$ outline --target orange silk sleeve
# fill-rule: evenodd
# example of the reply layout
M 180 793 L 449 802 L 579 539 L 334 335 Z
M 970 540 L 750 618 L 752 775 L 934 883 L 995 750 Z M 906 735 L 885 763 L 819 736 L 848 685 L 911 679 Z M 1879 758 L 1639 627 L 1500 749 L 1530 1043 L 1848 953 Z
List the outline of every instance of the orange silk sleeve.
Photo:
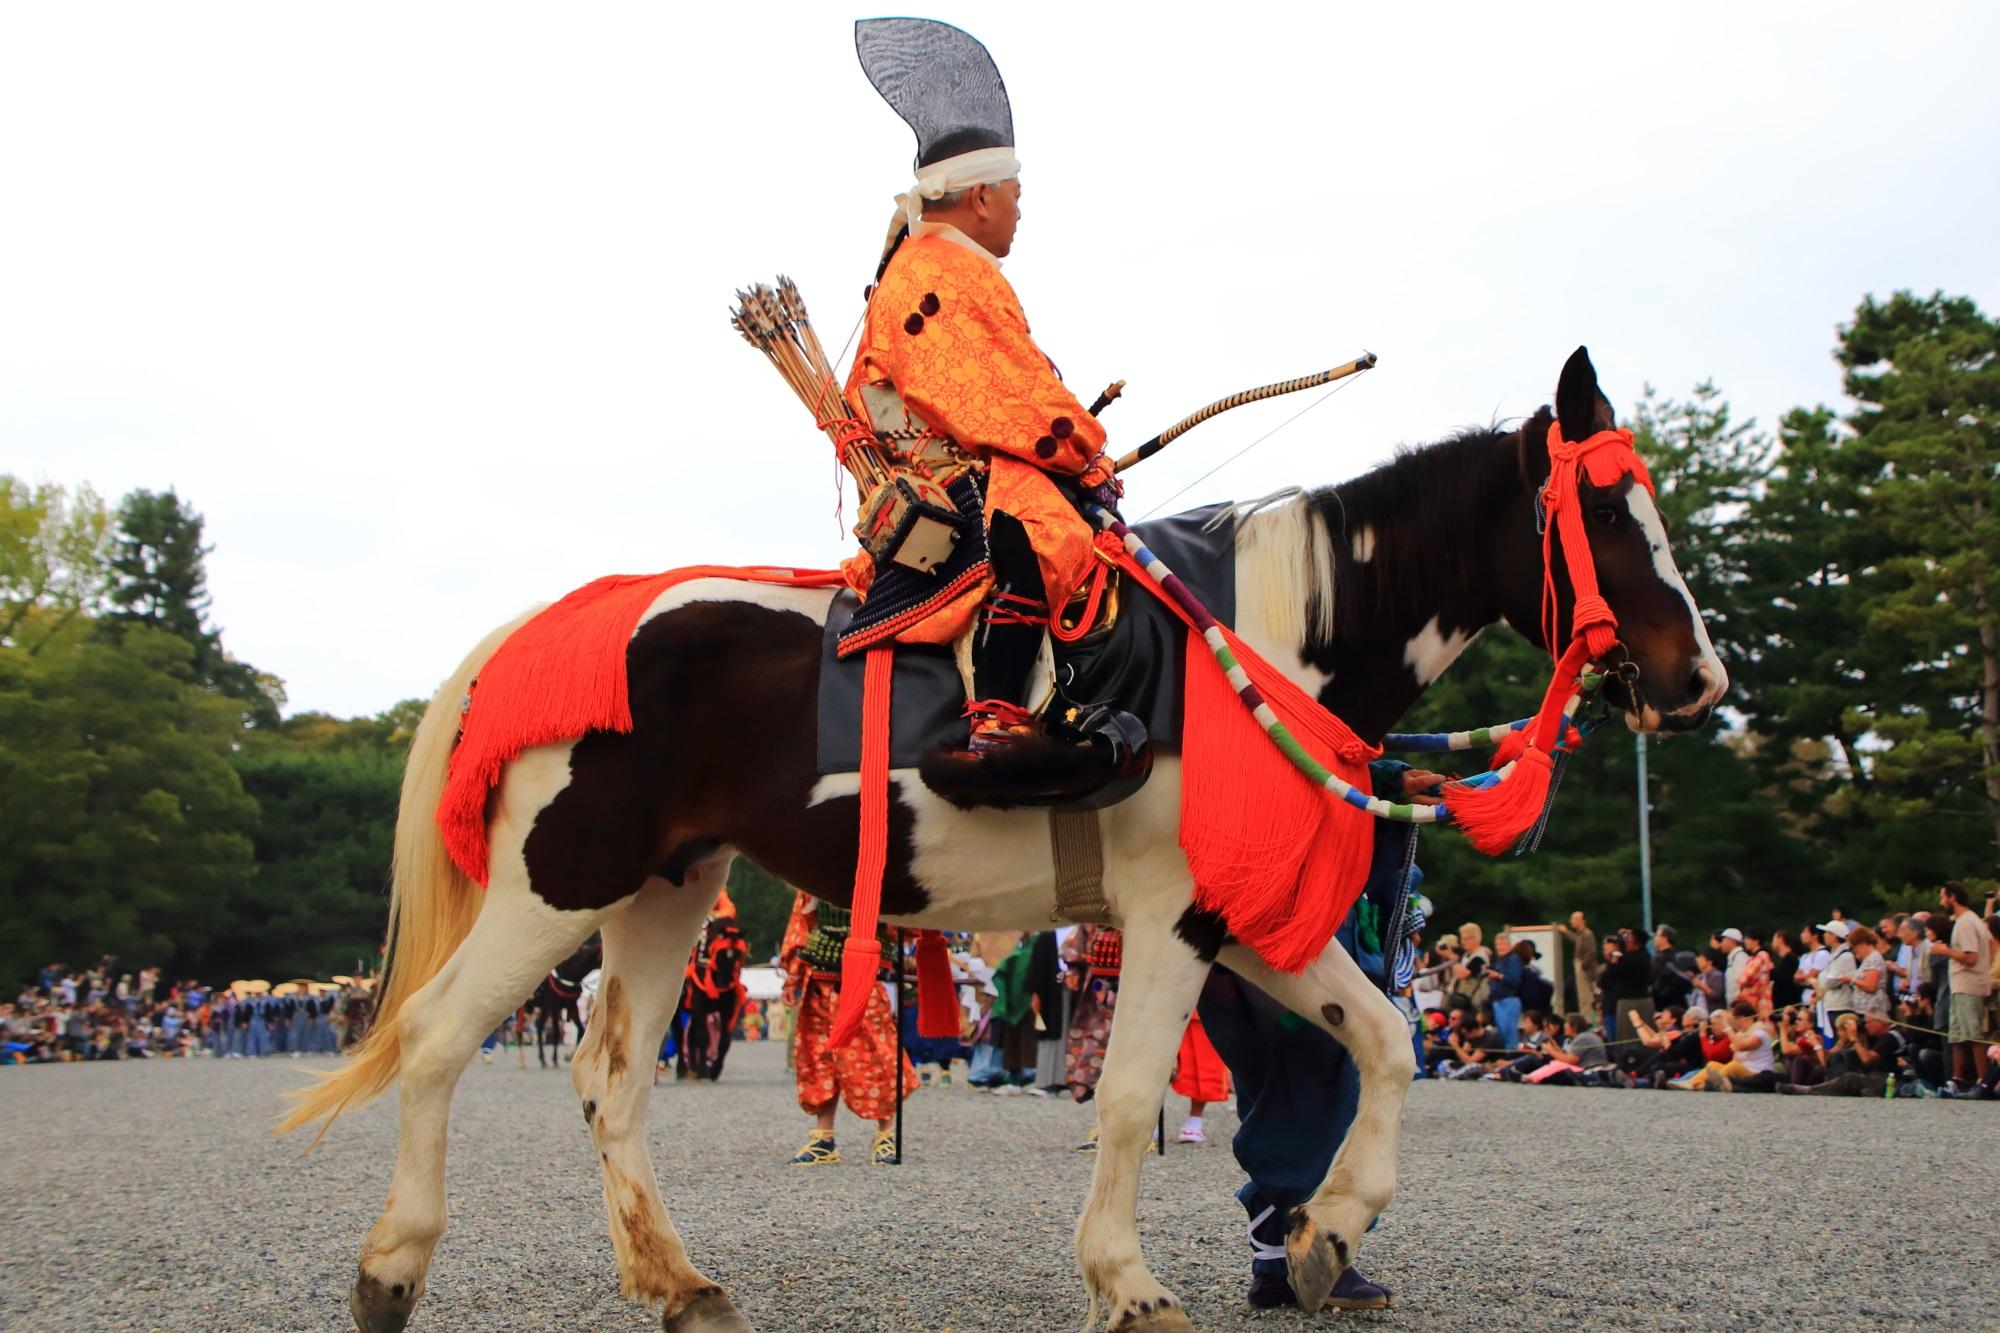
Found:
M 991 264 L 950 241 L 929 237 L 905 243 L 871 301 L 869 315 L 869 358 L 894 383 L 912 409 L 929 424 L 967 448 L 1008 455 L 1048 472 L 1073 476 L 1082 473 L 1103 449 L 1106 432 L 1067 388 L 1033 340 L 1017 297 L 1004 277 Z

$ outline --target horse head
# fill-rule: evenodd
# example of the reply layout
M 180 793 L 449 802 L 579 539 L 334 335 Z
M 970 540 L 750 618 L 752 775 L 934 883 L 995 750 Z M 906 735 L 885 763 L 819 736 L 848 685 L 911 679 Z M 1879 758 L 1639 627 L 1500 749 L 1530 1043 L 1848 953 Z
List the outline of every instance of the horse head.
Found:
M 1575 633 L 1578 593 L 1572 571 L 1577 561 L 1565 544 L 1582 532 L 1602 605 L 1615 619 L 1615 644 L 1599 664 L 1610 671 L 1604 696 L 1622 708 L 1634 731 L 1689 730 L 1702 726 L 1728 688 L 1728 677 L 1674 559 L 1670 538 L 1643 466 L 1629 450 L 1629 439 L 1606 434 L 1617 430 L 1612 406 L 1602 393 L 1586 348 L 1579 347 L 1562 369 L 1553 412 L 1546 408 L 1522 427 L 1517 448 L 1520 468 L 1534 498 L 1535 521 L 1508 524 L 1500 539 L 1505 549 L 1495 553 L 1506 567 L 1503 615 L 1516 630 L 1559 655 Z M 1596 440 L 1608 446 L 1607 454 L 1588 469 L 1557 460 L 1556 475 L 1574 466 L 1574 510 L 1580 521 L 1559 522 L 1546 508 L 1563 483 L 1551 487 L 1551 441 L 1565 453 Z

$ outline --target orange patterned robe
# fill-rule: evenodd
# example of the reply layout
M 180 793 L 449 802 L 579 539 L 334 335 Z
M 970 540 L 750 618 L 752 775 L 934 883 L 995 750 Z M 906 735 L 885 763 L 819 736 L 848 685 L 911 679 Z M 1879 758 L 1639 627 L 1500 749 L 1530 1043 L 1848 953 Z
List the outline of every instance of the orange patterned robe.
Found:
M 786 977 L 783 1000 L 797 1006 L 794 1066 L 799 1108 L 814 1116 L 839 1098 L 857 1118 L 880 1121 L 894 1115 L 899 1076 L 905 1097 L 919 1088 L 916 1072 L 906 1055 L 899 1059 L 896 1020 L 884 988 L 871 983 L 859 1036 L 842 1049 L 830 1049 L 830 1038 L 840 993 L 839 973 L 818 970 L 800 953 L 818 925 L 816 902 L 803 892 L 797 894 L 781 947 L 780 961 Z
M 1104 447 L 1105 431 L 1063 384 L 1052 363 L 1034 343 L 1018 297 L 991 258 L 953 239 L 954 228 L 908 238 L 895 253 L 871 299 L 847 391 L 854 412 L 865 419 L 859 387 L 884 381 L 894 385 L 912 411 L 933 429 L 990 461 L 986 507 L 1007 512 L 1022 522 L 1036 550 L 1050 606 L 1059 609 L 1090 572 L 1093 534 L 1089 524 L 1049 480 L 1050 473 L 1098 482 L 1109 475 L 1107 463 L 1093 463 Z M 904 642 L 946 643 L 966 630 L 992 582 L 976 584 L 922 622 L 896 636 Z M 863 588 L 871 571 L 865 555 L 848 567 Z

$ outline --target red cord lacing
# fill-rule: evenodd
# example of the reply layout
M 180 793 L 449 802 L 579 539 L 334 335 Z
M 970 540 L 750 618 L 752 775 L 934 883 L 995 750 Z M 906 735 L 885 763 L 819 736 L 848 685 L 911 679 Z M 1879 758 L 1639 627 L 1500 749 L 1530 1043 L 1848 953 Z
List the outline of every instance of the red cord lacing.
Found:
M 1034 715 L 1026 709 L 1009 701 L 1000 699 L 968 700 L 961 716 L 978 720 L 989 719 L 1001 727 L 1032 727 L 1036 724 Z
M 994 625 L 1018 625 L 1047 626 L 1050 620 L 1048 607 L 1042 600 L 997 589 L 989 593 L 989 599 L 983 614 L 986 623 Z

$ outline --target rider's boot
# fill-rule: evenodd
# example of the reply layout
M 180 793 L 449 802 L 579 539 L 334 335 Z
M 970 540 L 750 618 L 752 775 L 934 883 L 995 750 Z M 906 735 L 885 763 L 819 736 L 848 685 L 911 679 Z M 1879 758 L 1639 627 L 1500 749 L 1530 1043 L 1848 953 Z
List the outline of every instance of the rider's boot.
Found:
M 995 579 L 972 640 L 973 699 L 966 705 L 971 729 L 965 749 L 933 752 L 920 763 L 920 776 L 931 789 L 960 807 L 1050 806 L 1086 802 L 1113 784 L 1121 787 L 1150 768 L 1150 750 L 1128 729 L 1084 729 L 1071 722 L 1044 727 L 1027 709 L 1049 615 L 1039 565 L 1022 523 L 1002 510 L 989 519 L 989 554 Z

